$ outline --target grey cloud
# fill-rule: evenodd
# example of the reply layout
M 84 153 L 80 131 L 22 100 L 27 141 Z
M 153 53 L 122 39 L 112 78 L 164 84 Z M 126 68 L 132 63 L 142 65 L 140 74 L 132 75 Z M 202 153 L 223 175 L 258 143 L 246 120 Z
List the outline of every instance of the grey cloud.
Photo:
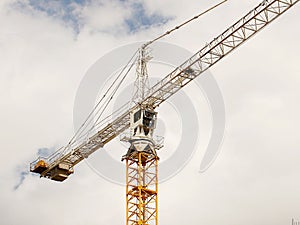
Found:
M 25 179 L 29 174 L 29 171 L 25 171 L 27 170 L 19 172 L 19 179 L 17 183 L 13 188 L 13 190 L 17 190 L 23 183 Z
M 120 22 L 120 24 L 123 24 L 130 33 L 134 33 L 153 26 L 160 26 L 166 23 L 173 18 L 167 17 L 160 13 L 156 12 L 148 13 L 145 4 L 141 1 L 131 2 L 133 1 L 89 1 L 85 0 L 79 1 L 48 1 L 30 0 L 26 2 L 19 0 L 14 2 L 10 6 L 14 9 L 16 9 L 26 14 L 43 14 L 48 17 L 61 21 L 67 26 L 72 27 L 75 33 L 80 33 L 81 31 L 88 23 L 86 16 L 90 17 L 90 15 L 85 15 L 85 10 L 89 8 L 105 8 L 105 6 L 110 4 L 114 4 L 123 8 L 130 11 L 130 15 L 125 15 Z M 110 32 L 114 30 L 115 26 L 103 29 L 99 26 L 97 30 L 106 32 Z
M 40 157 L 38 156 L 43 157 L 47 157 L 55 151 L 55 148 L 54 147 L 50 148 L 48 148 L 42 147 L 44 148 L 39 148 L 37 151 L 37 156 Z

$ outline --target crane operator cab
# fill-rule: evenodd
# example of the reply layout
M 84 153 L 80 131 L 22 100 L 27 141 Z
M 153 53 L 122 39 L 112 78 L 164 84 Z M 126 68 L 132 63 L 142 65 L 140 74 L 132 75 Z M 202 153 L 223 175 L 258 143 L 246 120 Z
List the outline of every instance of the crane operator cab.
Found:
M 157 114 L 158 113 L 153 110 L 145 109 L 140 108 L 135 110 L 131 113 L 130 124 L 131 136 L 134 137 L 144 138 L 148 138 L 152 139 L 153 134 L 155 127 L 156 129 Z
M 155 146 L 155 142 L 153 139 L 153 134 L 155 127 L 156 129 L 157 113 L 152 109 L 148 109 L 138 108 L 133 110 L 130 114 L 130 134 L 129 141 L 131 144 L 127 152 L 127 154 L 122 157 L 122 161 L 129 158 L 133 157 L 137 157 L 137 152 L 143 152 L 151 156 L 151 157 L 156 156 Z

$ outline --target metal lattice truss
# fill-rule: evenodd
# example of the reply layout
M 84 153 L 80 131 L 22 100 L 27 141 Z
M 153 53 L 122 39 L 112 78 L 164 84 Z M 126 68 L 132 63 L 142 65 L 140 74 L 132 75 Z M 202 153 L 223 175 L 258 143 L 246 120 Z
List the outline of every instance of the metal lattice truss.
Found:
M 255 34 L 264 28 L 268 24 L 281 15 L 300 0 L 265 0 L 249 13 L 220 35 L 213 40 L 198 52 L 173 71 L 162 80 L 151 88 L 148 95 L 141 103 L 145 105 L 150 105 L 155 108 L 190 82 L 246 41 Z M 39 171 L 37 167 L 39 159 L 31 164 L 31 171 L 38 172 L 43 177 L 54 179 L 52 172 L 59 164 L 67 164 L 72 169 L 79 162 L 93 153 L 93 152 L 102 147 L 111 140 L 120 134 L 129 127 L 130 113 L 136 106 L 125 112 L 118 117 L 107 124 L 95 134 L 82 143 L 79 144 L 77 148 L 60 150 L 49 157 L 46 161 L 46 170 Z
M 158 217 L 157 216 L 157 206 L 158 178 L 157 174 L 158 168 L 158 158 L 143 152 L 139 152 L 134 156 L 131 157 L 126 160 L 126 169 L 127 173 L 126 180 L 126 200 L 127 206 L 126 225 L 136 225 L 143 224 L 152 225 L 157 224 Z
M 264 1 L 220 35 L 213 40 L 181 65 L 178 67 L 162 80 L 152 87 L 149 95 L 145 100 L 146 104 L 153 105 L 155 108 L 179 90 L 184 86 L 204 72 L 247 40 L 263 28 L 298 2 L 299 0 L 272 0 Z
M 52 178 L 51 171 L 61 163 L 68 165 L 71 170 L 74 166 L 85 158 L 86 158 L 98 149 L 100 148 L 120 134 L 128 128 L 129 128 L 130 116 L 130 111 L 127 111 L 100 130 L 95 134 L 82 143 L 77 147 L 71 150 L 64 154 L 65 149 L 61 149 L 52 155 L 48 159 L 44 159 L 48 164 L 48 168 L 41 173 L 41 177 Z M 42 158 L 38 158 L 35 162 L 31 163 L 31 170 L 33 170 L 36 164 Z

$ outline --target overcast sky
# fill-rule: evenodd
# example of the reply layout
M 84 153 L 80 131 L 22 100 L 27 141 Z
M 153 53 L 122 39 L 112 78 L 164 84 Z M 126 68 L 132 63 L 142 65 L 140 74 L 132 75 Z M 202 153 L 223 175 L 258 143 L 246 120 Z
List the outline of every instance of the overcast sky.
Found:
M 58 183 L 27 174 L 29 162 L 35 159 L 38 152 L 45 148 L 53 148 L 66 143 L 73 133 L 73 104 L 80 81 L 93 63 L 106 53 L 120 46 L 137 41 L 149 40 L 218 2 L 189 0 L 184 2 L 178 0 L 126 1 L 110 1 L 78 0 L 74 1 L 2 0 L 0 4 L 0 135 L 1 152 L 0 163 L 0 223 L 4 225 L 40 225 L 125 224 L 125 189 L 98 176 L 84 162 L 75 167 L 75 174 L 63 183 Z M 210 70 L 222 91 L 226 113 L 226 131 L 220 154 L 214 164 L 204 173 L 199 173 L 200 163 L 203 156 L 211 128 L 206 123 L 211 120 L 208 113 L 199 114 L 205 126 L 199 128 L 203 135 L 198 143 L 198 149 L 189 163 L 180 173 L 160 185 L 159 200 L 159 224 L 252 225 L 290 225 L 293 218 L 300 221 L 300 133 L 300 108 L 299 104 L 300 92 L 299 42 L 300 38 L 300 5 L 296 5 L 244 45 L 225 58 Z M 163 40 L 195 52 L 259 3 L 259 0 L 229 0 L 227 3 L 195 22 Z

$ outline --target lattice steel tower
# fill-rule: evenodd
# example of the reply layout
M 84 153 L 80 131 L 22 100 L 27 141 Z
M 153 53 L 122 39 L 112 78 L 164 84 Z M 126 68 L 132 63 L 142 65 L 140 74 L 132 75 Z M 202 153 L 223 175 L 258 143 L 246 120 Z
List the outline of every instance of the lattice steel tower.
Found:
M 157 225 L 158 223 L 157 211 L 158 201 L 157 197 L 158 193 L 158 157 L 156 153 L 158 146 L 153 137 L 154 130 L 156 126 L 157 113 L 154 110 L 152 105 L 146 104 L 140 104 L 135 109 L 130 112 L 130 135 L 127 140 L 130 144 L 127 154 L 122 157 L 122 160 L 126 160 L 126 198 L 127 214 L 126 225 Z M 142 101 L 145 97 L 149 88 L 147 68 L 147 63 L 151 58 L 148 53 L 148 49 L 144 44 L 139 51 L 139 57 L 137 61 L 137 68 L 136 72 L 137 76 L 135 83 L 135 93 L 132 100 L 134 104 Z

